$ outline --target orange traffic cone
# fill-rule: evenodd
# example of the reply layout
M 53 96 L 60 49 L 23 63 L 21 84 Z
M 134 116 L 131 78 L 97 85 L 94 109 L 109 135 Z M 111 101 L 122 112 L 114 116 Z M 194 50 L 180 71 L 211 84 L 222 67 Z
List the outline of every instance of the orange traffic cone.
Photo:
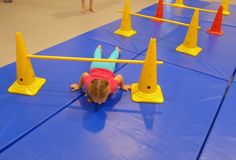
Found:
M 163 0 L 159 0 L 157 7 L 157 8 L 156 12 L 155 17 L 159 18 L 163 18 Z M 161 20 L 157 20 L 153 19 L 153 21 L 160 22 L 164 22 Z
M 223 6 L 220 6 L 216 15 L 213 23 L 211 27 L 212 28 L 209 28 L 207 32 L 210 34 L 219 35 L 221 35 L 225 32 L 221 31 L 222 22 L 223 12 Z

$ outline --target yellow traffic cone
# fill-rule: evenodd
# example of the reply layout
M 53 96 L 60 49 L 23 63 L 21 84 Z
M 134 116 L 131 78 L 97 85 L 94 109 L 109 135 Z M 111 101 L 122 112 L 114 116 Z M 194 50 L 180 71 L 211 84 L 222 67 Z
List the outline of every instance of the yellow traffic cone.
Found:
M 145 61 L 143 65 L 142 71 L 140 77 L 139 83 L 135 83 L 131 85 L 131 89 L 132 99 L 134 102 L 138 102 L 155 103 L 162 103 L 165 101 L 164 100 L 161 88 L 158 84 L 157 86 L 157 75 L 156 52 L 156 40 L 155 38 L 151 38 L 149 45 L 148 50 L 146 54 Z
M 175 0 L 177 1 L 173 4 L 177 7 L 184 7 L 185 6 L 183 2 L 183 0 Z
M 184 42 L 176 48 L 176 51 L 188 54 L 193 56 L 197 56 L 201 51 L 203 49 L 197 46 L 198 42 L 198 29 L 199 13 L 199 9 L 196 9 L 193 16 L 189 27 L 186 35 L 185 38 Z
M 123 15 L 120 28 L 113 33 L 126 37 L 130 37 L 137 33 L 136 31 L 132 29 L 132 24 L 130 12 L 131 12 L 130 5 L 130 0 L 126 0 L 125 3 L 123 13 Z
M 229 9 L 228 8 L 229 4 L 229 0 L 222 0 L 221 6 L 222 4 L 223 8 L 223 14 L 226 15 L 230 15 Z
M 19 94 L 28 95 L 32 96 L 36 94 L 46 81 L 45 79 L 35 77 L 34 71 L 31 64 L 30 58 L 27 57 L 28 53 L 27 49 L 22 36 L 21 32 L 17 32 L 16 35 L 16 72 L 17 80 L 9 87 L 8 91 L 11 93 L 15 93 Z

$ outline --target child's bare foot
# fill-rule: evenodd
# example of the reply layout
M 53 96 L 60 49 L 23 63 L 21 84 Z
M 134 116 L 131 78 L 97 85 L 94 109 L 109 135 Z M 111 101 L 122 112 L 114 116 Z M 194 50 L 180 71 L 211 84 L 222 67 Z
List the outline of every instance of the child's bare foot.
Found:
M 102 45 L 99 45 L 96 47 L 101 49 L 101 53 L 103 53 L 103 50 Z
M 81 11 L 81 13 L 86 13 L 86 9 L 84 8 L 82 8 Z
M 120 54 L 121 50 L 119 47 L 115 47 L 115 49 L 119 51 Z
M 72 91 L 75 91 L 80 89 L 80 85 L 76 83 L 72 84 L 71 83 L 71 87 L 70 85 Z
M 94 12 L 96 12 L 96 10 L 92 8 L 90 8 L 89 11 Z

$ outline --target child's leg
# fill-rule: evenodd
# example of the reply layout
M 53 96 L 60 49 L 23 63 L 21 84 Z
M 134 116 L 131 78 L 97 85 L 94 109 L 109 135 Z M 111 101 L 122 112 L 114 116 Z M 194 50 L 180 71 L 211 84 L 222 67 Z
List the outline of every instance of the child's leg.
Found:
M 95 10 L 94 7 L 93 3 L 94 5 L 94 0 L 90 0 L 90 9 L 89 10 L 93 12 L 97 11 Z
M 119 54 L 120 50 L 117 46 L 115 49 L 111 54 L 109 58 L 110 59 L 118 59 L 119 58 Z M 105 68 L 110 70 L 114 72 L 116 67 L 116 63 L 106 63 L 105 66 Z
M 113 72 L 114 72 L 116 65 L 116 63 L 102 62 L 92 62 L 90 69 L 95 68 L 102 68 L 107 69 Z M 120 51 L 118 47 L 116 47 L 114 51 L 111 54 L 109 58 L 110 59 L 118 59 L 119 57 L 119 53 Z M 101 58 L 101 48 L 100 50 L 98 49 L 99 47 L 95 50 L 94 57 L 95 58 Z
M 81 0 L 82 6 L 81 11 L 83 14 L 86 10 L 85 5 L 85 0 Z
M 102 47 L 100 44 L 96 49 L 94 53 L 94 56 L 93 57 L 97 59 L 101 59 L 102 57 Z M 102 62 L 92 62 L 90 68 L 90 69 L 95 68 L 101 68 L 101 66 Z

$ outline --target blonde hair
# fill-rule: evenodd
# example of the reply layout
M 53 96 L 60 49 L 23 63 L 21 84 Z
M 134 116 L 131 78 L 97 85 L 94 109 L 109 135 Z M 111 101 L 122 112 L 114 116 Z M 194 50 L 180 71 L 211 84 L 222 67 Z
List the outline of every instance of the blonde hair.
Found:
M 90 97 L 103 98 L 107 97 L 109 94 L 109 82 L 107 80 L 99 79 L 95 79 L 91 81 L 89 88 L 88 93 Z

